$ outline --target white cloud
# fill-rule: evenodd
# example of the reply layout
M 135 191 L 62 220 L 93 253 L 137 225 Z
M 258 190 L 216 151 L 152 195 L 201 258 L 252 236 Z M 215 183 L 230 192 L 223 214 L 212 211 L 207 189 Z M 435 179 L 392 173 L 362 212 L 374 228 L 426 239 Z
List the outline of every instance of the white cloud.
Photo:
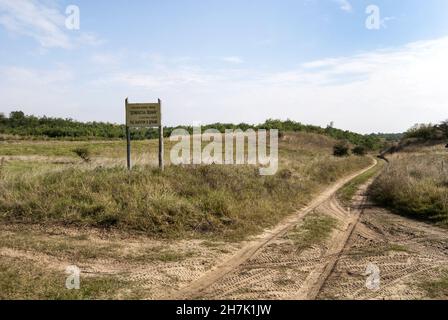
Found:
M 445 87 L 448 82 L 448 37 L 434 40 L 414 42 L 403 46 L 342 57 L 334 57 L 305 63 L 296 68 L 277 72 L 265 72 L 257 70 L 224 68 L 211 70 L 197 66 L 166 63 L 162 56 L 157 67 L 135 71 L 115 66 L 108 71 L 101 70 L 90 79 L 79 80 L 76 71 L 60 66 L 52 70 L 44 71 L 15 68 L 0 69 L 0 105 L 9 107 L 20 106 L 28 113 L 66 116 L 84 120 L 123 121 L 123 98 L 129 96 L 132 101 L 152 101 L 159 97 L 163 100 L 165 120 L 167 124 L 190 124 L 194 121 L 209 122 L 262 122 L 267 118 L 290 118 L 297 121 L 325 126 L 332 120 L 337 127 L 363 132 L 381 131 L 385 132 L 402 131 L 419 122 L 437 122 L 448 118 L 447 110 L 448 92 Z
M 97 65 L 116 65 L 120 62 L 121 58 L 120 56 L 116 54 L 106 53 L 95 53 L 91 58 L 91 62 L 92 62 Z
M 391 17 L 385 17 L 381 19 L 381 27 L 385 29 L 387 29 L 388 25 L 388 22 L 391 21 L 397 20 L 397 18 L 393 16 L 389 16 Z
M 225 62 L 237 64 L 240 64 L 244 62 L 244 61 L 241 57 L 235 56 L 227 56 L 229 57 L 224 57 L 221 59 Z
M 43 48 L 53 48 L 55 47 L 67 49 L 83 44 L 92 45 L 96 45 L 101 42 L 93 33 L 80 33 L 75 31 L 71 31 L 65 28 L 65 22 L 66 16 L 61 12 L 57 6 L 49 4 L 49 1 L 33 0 L 0 0 L 0 24 L 8 31 L 12 34 L 31 37 L 39 43 Z
M 332 0 L 334 1 L 338 4 L 341 10 L 348 12 L 352 12 L 353 10 L 353 8 L 351 4 L 348 0 Z

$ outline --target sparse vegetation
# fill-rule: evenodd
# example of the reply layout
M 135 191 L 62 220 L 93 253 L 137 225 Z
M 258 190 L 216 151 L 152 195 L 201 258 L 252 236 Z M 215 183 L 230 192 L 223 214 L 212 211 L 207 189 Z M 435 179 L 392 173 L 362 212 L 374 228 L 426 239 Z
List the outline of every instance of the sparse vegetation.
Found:
M 100 277 L 82 277 L 80 290 L 68 290 L 65 286 L 65 280 L 67 275 L 62 272 L 53 270 L 49 270 L 34 264 L 25 263 L 21 260 L 17 258 L 3 257 L 0 260 L 0 300 L 11 299 L 23 299 L 40 300 L 44 299 L 61 300 L 80 300 L 103 299 L 118 298 L 122 288 L 130 287 L 130 284 L 115 277 L 104 276 Z M 132 295 L 127 298 L 137 298 Z M 122 295 L 126 292 L 123 290 Z
M 130 174 L 122 167 L 116 166 L 93 169 L 79 164 L 49 167 L 40 174 L 34 167 L 13 165 L 8 170 L 17 170 L 0 183 L 0 219 L 11 222 L 89 226 L 100 228 L 112 228 L 142 233 L 157 237 L 217 237 L 235 240 L 244 238 L 278 222 L 284 216 L 291 213 L 307 201 L 322 187 L 349 173 L 367 166 L 371 160 L 366 157 L 353 157 L 335 158 L 330 155 L 334 139 L 305 133 L 287 135 L 280 144 L 281 166 L 276 176 L 261 177 L 257 168 L 248 166 L 190 166 L 184 167 L 168 166 L 164 174 L 148 166 L 138 166 Z M 107 142 L 105 146 L 92 144 L 95 153 L 109 146 Z M 70 142 L 63 142 L 65 150 L 69 151 Z M 148 146 L 142 145 L 147 150 Z
M 416 138 L 424 141 L 435 140 L 439 140 L 448 139 L 448 120 L 443 122 L 438 125 L 428 124 L 416 124 L 410 129 L 406 132 L 404 138 L 407 139 L 412 138 Z
M 327 135 L 303 132 L 288 132 L 279 140 L 280 168 L 275 176 L 262 177 L 255 166 L 170 166 L 162 173 L 150 166 L 137 164 L 130 173 L 124 167 L 125 141 L 46 141 L 8 140 L 1 142 L 0 157 L 4 156 L 7 160 L 0 183 L 0 222 L 3 228 L 0 238 L 0 245 L 6 252 L 0 263 L 0 299 L 91 299 L 114 298 L 118 299 L 152 297 L 151 288 L 141 288 L 127 273 L 127 266 L 153 268 L 185 262 L 197 261 L 207 263 L 202 257 L 204 249 L 210 248 L 214 255 L 230 254 L 237 245 L 233 243 L 259 233 L 305 204 L 320 190 L 343 176 L 366 167 L 372 161 L 367 157 L 332 157 L 332 148 L 336 141 Z M 81 290 L 70 291 L 65 288 L 65 275 L 55 261 L 99 267 L 98 275 L 86 274 L 81 278 Z M 311 221 L 306 224 L 308 235 L 302 240 L 311 245 L 323 240 L 328 231 L 328 220 L 324 217 L 313 229 Z M 157 141 L 133 141 L 134 157 L 150 162 L 150 155 L 156 155 Z M 193 241 L 198 238 L 207 243 L 200 247 L 179 246 L 178 242 Z M 175 274 L 161 272 L 163 279 L 173 278 L 172 283 L 179 283 Z M 111 273 L 103 263 L 124 267 Z M 91 159 L 90 163 L 77 161 L 77 157 Z M 134 239 L 125 245 L 121 239 Z M 38 264 L 30 257 L 38 257 Z
M 5 166 L 5 160 L 3 156 L 0 160 L 0 180 L 4 179 L 3 178 L 5 169 L 4 170 Z
M 288 236 L 294 243 L 298 251 L 302 251 L 315 245 L 321 244 L 327 240 L 331 234 L 334 228 L 337 227 L 337 220 L 334 218 L 324 214 L 318 214 L 314 213 L 306 217 L 304 221 L 303 225 L 297 226 L 294 231 L 290 232 Z
M 435 222 L 446 225 L 448 222 L 448 162 L 446 156 L 442 154 L 433 154 L 429 153 L 415 154 L 410 153 L 406 154 L 397 154 L 392 158 L 390 163 L 373 183 L 370 190 L 373 199 L 378 203 L 392 209 L 401 214 L 409 215 L 419 219 L 429 220 Z
M 349 146 L 347 142 L 343 141 L 336 144 L 333 149 L 333 155 L 338 157 L 342 157 L 350 155 L 349 154 Z
M 84 161 L 86 162 L 90 162 L 91 158 L 91 154 L 89 149 L 85 147 L 82 147 L 78 148 L 72 149 L 74 150 L 72 151 Z
M 448 297 L 448 271 L 446 270 L 442 272 L 442 274 L 440 278 L 436 280 L 426 280 L 419 283 L 419 287 L 425 291 L 429 297 L 429 298 L 436 299 L 447 299 Z
M 349 182 L 342 188 L 338 192 L 338 197 L 342 204 L 349 205 L 359 187 L 365 183 L 377 174 L 383 166 L 384 162 L 380 161 L 382 162 L 378 162 L 376 166 L 370 169 Z
M 355 155 L 362 156 L 366 155 L 367 151 L 365 148 L 366 147 L 361 146 L 357 146 L 352 149 L 352 153 Z
M 379 254 L 390 253 L 412 253 L 412 250 L 405 246 L 400 244 L 390 243 L 385 243 L 385 244 L 374 246 L 368 246 L 357 248 L 355 248 L 350 251 L 349 255 L 354 257 L 363 258 L 371 256 L 378 256 Z
M 84 123 L 69 119 L 65 119 L 46 117 L 38 117 L 26 115 L 21 111 L 15 111 L 10 114 L 8 118 L 4 116 L 0 117 L 0 135 L 7 135 L 21 137 L 47 138 L 58 139 L 82 140 L 103 139 L 121 139 L 125 138 L 125 126 L 121 125 L 99 122 L 92 122 Z M 304 132 L 325 135 L 338 140 L 346 140 L 353 144 L 361 145 L 370 150 L 378 149 L 382 147 L 383 139 L 381 135 L 363 135 L 330 127 L 324 128 L 311 125 L 305 125 L 301 123 L 290 120 L 285 121 L 269 119 L 262 124 L 256 125 L 252 125 L 245 123 L 236 124 L 222 123 L 216 123 L 203 126 L 203 131 L 213 127 L 223 133 L 227 129 L 238 129 L 246 130 L 250 128 L 255 129 L 278 129 L 280 134 L 280 139 L 286 132 Z M 140 130 L 132 130 L 131 134 L 132 140 L 150 139 L 154 139 L 158 137 L 158 132 L 154 129 L 142 129 Z M 178 128 L 182 128 L 192 133 L 192 126 L 179 126 L 177 127 L 164 127 L 164 136 L 169 137 L 174 129 Z
M 154 169 L 142 167 L 130 173 L 123 169 L 97 169 L 93 171 L 73 169 L 36 176 L 20 178 L 1 186 L 0 206 L 3 219 L 13 222 L 62 223 L 66 225 L 88 225 L 104 228 L 111 227 L 141 231 L 154 236 L 181 236 L 192 232 L 198 235 L 217 234 L 241 237 L 252 234 L 273 223 L 283 216 L 293 211 L 301 193 L 309 194 L 310 190 L 300 184 L 298 179 L 286 178 L 279 174 L 272 177 L 260 177 L 256 168 L 244 167 L 205 166 L 194 168 L 169 167 L 163 174 Z
M 446 120 L 437 125 L 431 124 L 416 124 L 405 133 L 399 142 L 387 145 L 388 143 L 384 144 L 385 148 L 382 152 L 382 155 L 393 154 L 399 152 L 412 152 L 426 146 L 431 146 L 440 144 L 448 142 L 448 120 Z

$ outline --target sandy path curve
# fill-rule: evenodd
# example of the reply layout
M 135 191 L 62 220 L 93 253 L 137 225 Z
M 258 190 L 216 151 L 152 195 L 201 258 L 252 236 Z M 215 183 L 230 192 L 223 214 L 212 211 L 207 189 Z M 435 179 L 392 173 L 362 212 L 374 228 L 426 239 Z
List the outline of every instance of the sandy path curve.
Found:
M 267 246 L 283 235 L 294 226 L 298 224 L 308 213 L 329 202 L 330 207 L 334 207 L 335 195 L 337 191 L 350 181 L 374 167 L 378 161 L 372 158 L 372 164 L 366 168 L 350 175 L 338 181 L 334 184 L 323 191 L 306 206 L 284 220 L 272 229 L 266 231 L 254 239 L 246 244 L 229 259 L 223 263 L 211 269 L 195 281 L 175 292 L 170 293 L 166 298 L 179 300 L 184 299 L 196 299 L 203 296 L 207 290 L 211 286 L 246 262 L 253 258 L 258 254 Z M 303 290 L 299 292 L 299 297 L 311 297 L 317 295 L 319 290 L 314 293 L 316 287 L 315 282 L 322 278 L 323 271 L 319 271 L 323 266 L 318 266 L 307 281 Z M 349 236 L 350 230 L 346 230 L 347 232 L 343 232 L 341 241 L 337 241 L 336 245 L 332 252 L 337 253 L 342 250 Z M 331 266 L 331 262 L 324 265 L 324 270 Z M 311 296 L 309 292 L 314 292 Z

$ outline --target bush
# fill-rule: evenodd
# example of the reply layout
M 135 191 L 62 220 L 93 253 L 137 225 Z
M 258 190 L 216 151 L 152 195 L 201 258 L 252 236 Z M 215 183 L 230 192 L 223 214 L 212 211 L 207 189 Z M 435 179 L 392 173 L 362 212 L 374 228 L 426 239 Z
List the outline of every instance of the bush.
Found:
M 125 231 L 146 233 L 151 236 L 182 238 L 189 235 L 198 236 L 217 236 L 223 239 L 236 240 L 258 233 L 270 226 L 276 224 L 284 217 L 297 209 L 297 202 L 304 203 L 311 199 L 312 194 L 319 191 L 321 186 L 326 185 L 349 173 L 367 166 L 370 161 L 366 158 L 335 158 L 327 155 L 317 158 L 313 155 L 312 166 L 298 164 L 289 168 L 282 168 L 275 176 L 260 176 L 257 166 L 167 166 L 164 172 L 150 167 L 136 167 L 130 172 L 121 167 L 88 169 L 78 166 L 43 174 L 27 174 L 12 176 L 8 179 L 0 180 L 0 221 L 38 223 L 45 225 L 53 223 L 74 226 L 90 226 L 100 228 L 112 228 Z
M 352 149 L 352 153 L 359 156 L 364 156 L 366 154 L 366 150 L 365 147 L 361 146 L 356 146 L 356 147 Z
M 444 130 L 447 124 L 443 123 L 439 126 L 430 124 L 417 124 L 410 129 L 405 133 L 405 138 L 417 138 L 425 141 L 436 140 L 440 140 L 445 138 L 446 134 Z
M 86 162 L 90 162 L 91 158 L 90 159 L 90 154 L 91 154 L 89 149 L 84 147 L 80 147 L 80 148 L 73 149 L 72 151 L 83 160 Z
M 445 169 L 444 159 L 443 156 L 435 154 L 424 154 L 422 155 L 400 155 L 399 159 L 392 159 L 390 163 L 382 173 L 378 177 L 371 186 L 369 192 L 373 200 L 379 204 L 390 208 L 401 214 L 441 223 L 446 225 L 448 222 L 448 173 Z
M 345 142 L 340 142 L 333 147 L 333 155 L 336 156 L 341 157 L 348 156 L 349 154 L 349 147 L 347 143 Z

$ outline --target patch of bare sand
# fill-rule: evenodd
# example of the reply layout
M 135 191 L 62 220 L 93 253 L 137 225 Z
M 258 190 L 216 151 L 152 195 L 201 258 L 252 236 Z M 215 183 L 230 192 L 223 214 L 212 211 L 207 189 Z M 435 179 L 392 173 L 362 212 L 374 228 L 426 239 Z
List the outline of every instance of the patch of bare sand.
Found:
M 226 260 L 238 249 L 240 245 L 206 240 L 189 240 L 175 241 L 151 239 L 143 236 L 130 236 L 117 232 L 106 232 L 93 229 L 80 229 L 59 227 L 55 226 L 47 229 L 36 226 L 14 225 L 1 225 L 0 230 L 3 235 L 0 248 L 0 256 L 19 258 L 24 263 L 40 266 L 48 270 L 62 272 L 70 265 L 77 265 L 81 270 L 81 277 L 96 276 L 114 276 L 130 284 L 129 291 L 139 291 L 141 299 L 156 299 L 161 297 L 169 290 L 175 290 L 195 280 L 216 264 Z
M 448 231 L 432 225 L 395 215 L 383 209 L 367 204 L 360 220 L 342 255 L 338 261 L 333 272 L 324 285 L 319 295 L 323 299 L 427 299 L 426 293 L 421 288 L 420 284 L 425 281 L 438 280 L 448 267 Z M 378 265 L 380 283 L 377 290 L 368 289 L 366 283 L 367 278 L 366 269 L 370 263 Z

